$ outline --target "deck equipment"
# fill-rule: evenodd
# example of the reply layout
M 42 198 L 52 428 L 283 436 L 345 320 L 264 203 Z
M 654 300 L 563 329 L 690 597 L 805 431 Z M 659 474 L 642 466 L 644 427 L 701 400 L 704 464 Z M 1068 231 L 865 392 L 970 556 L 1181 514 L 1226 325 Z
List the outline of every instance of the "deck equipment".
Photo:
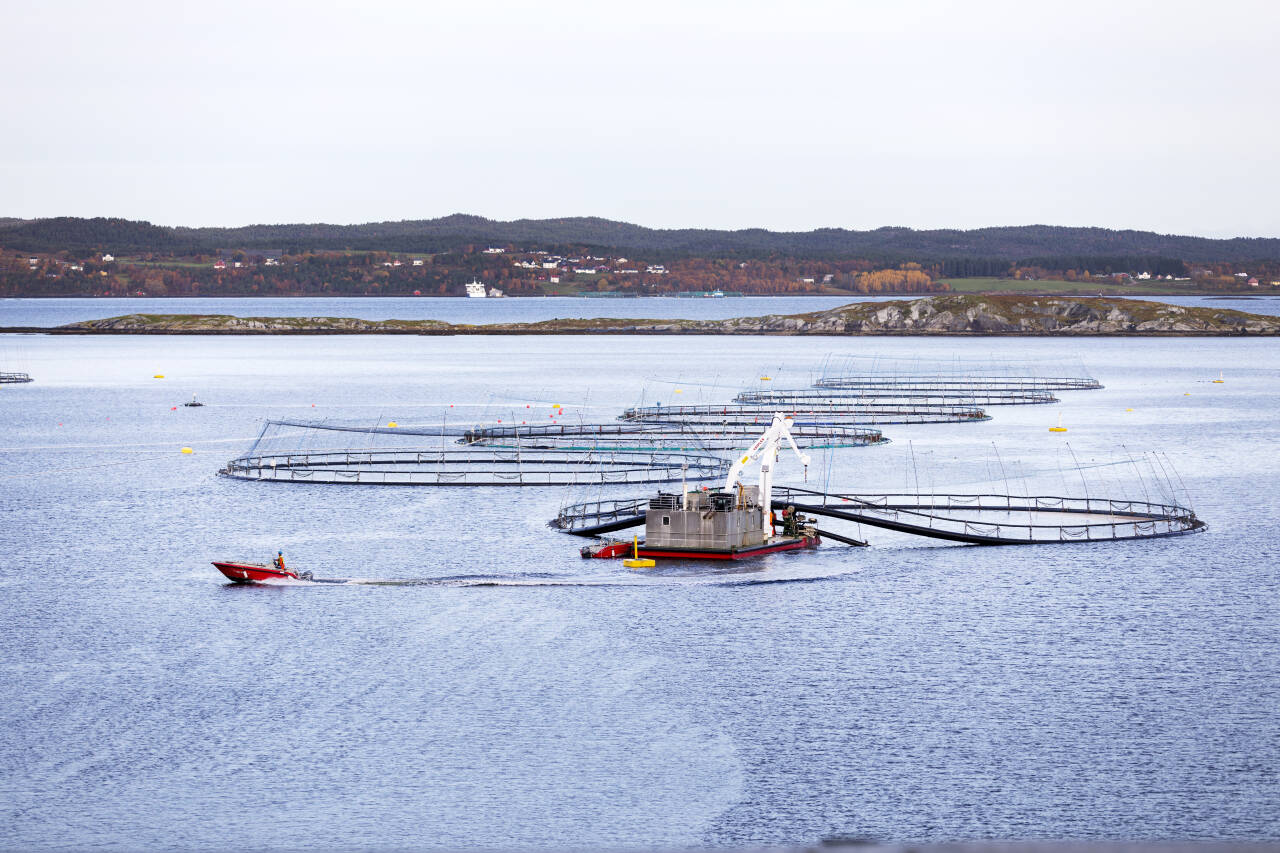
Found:
M 690 490 L 684 484 L 679 495 L 661 493 L 650 499 L 644 513 L 645 537 L 643 546 L 635 544 L 635 558 L 657 558 L 735 560 L 776 552 L 816 547 L 820 541 L 818 533 L 790 508 L 783 511 L 783 529 L 780 536 L 775 530 L 775 518 L 771 511 L 773 474 L 783 443 L 790 447 L 806 470 L 810 462 L 809 456 L 801 452 L 790 433 L 791 420 L 776 412 L 769 426 L 730 468 L 723 487 L 714 491 Z M 753 463 L 758 464 L 758 483 L 752 487 L 741 482 L 744 471 Z

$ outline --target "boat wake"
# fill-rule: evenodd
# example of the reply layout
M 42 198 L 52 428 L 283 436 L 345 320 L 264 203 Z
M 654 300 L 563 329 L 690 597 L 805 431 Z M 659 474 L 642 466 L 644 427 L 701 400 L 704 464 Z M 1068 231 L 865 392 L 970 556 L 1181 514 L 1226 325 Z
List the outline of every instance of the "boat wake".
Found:
M 791 583 L 811 583 L 845 579 L 857 571 L 846 567 L 839 570 L 810 573 L 779 572 L 761 568 L 738 567 L 708 571 L 703 564 L 696 568 L 673 566 L 665 570 L 609 575 L 568 576 L 540 573 L 516 575 L 480 575 L 476 574 L 415 578 L 316 578 L 309 581 L 291 581 L 275 584 L 295 586 L 312 584 L 393 587 L 443 587 L 466 588 L 491 587 L 596 587 L 703 586 L 749 586 Z

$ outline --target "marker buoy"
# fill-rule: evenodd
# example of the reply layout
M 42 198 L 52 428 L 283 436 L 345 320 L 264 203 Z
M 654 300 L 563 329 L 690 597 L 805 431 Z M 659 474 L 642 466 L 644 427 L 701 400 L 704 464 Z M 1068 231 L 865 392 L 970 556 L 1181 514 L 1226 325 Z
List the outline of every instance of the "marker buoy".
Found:
M 153 378 L 158 379 L 162 379 L 166 377 L 162 374 L 155 374 Z
M 390 428 L 396 428 L 398 427 L 398 423 L 394 421 L 389 421 L 387 425 L 389 429 Z
M 1049 428 L 1050 432 L 1060 433 L 1064 433 L 1068 431 L 1067 428 L 1062 426 L 1062 418 L 1061 413 L 1059 413 L 1057 425 Z
M 190 447 L 181 447 L 181 453 L 185 455 L 190 455 L 194 453 L 194 450 Z
M 655 560 L 648 558 L 640 558 L 638 555 L 638 536 L 633 537 L 633 557 L 624 560 L 624 566 L 631 568 L 648 568 L 656 566 Z

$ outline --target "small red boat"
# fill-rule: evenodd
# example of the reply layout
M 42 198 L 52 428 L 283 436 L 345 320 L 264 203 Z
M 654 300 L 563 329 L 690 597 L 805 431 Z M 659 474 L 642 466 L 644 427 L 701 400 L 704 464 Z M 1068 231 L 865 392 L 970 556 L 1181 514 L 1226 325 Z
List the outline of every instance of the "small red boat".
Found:
M 584 546 L 580 549 L 580 553 L 583 558 L 596 558 L 609 559 L 629 556 L 633 549 L 633 544 L 623 541 L 611 540 L 600 543 Z
M 310 577 L 306 573 L 302 575 L 286 568 L 282 570 L 272 565 L 225 561 L 213 561 L 213 565 L 225 576 L 230 580 L 237 583 L 250 583 L 277 580 L 306 580 Z

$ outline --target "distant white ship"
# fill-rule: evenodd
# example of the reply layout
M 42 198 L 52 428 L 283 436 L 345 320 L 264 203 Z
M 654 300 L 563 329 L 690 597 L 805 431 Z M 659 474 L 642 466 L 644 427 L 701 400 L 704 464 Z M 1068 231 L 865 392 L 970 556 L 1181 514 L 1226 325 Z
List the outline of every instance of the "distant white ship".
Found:
M 473 278 L 472 282 L 466 284 L 466 288 L 467 296 L 471 298 L 486 298 L 487 294 L 486 286 Z

